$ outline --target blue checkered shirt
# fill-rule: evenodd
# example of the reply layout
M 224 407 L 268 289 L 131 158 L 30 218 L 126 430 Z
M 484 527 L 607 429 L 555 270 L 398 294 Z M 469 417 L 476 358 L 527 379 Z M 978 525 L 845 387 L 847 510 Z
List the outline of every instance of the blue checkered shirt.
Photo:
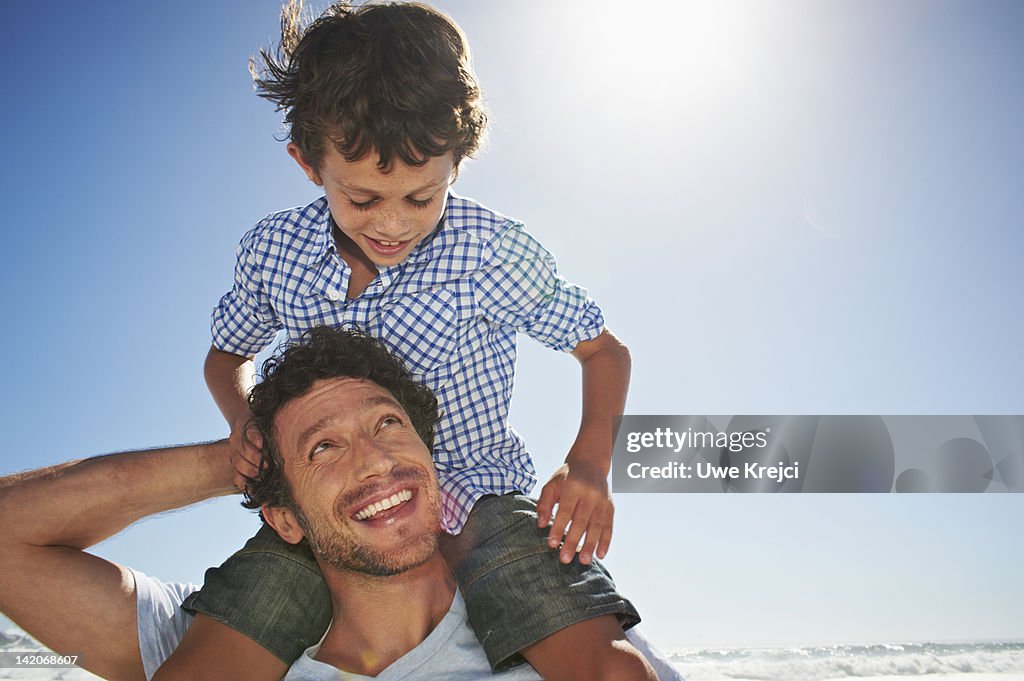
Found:
M 440 226 L 396 266 L 384 267 L 361 295 L 350 300 L 346 296 L 351 269 L 337 253 L 326 199 L 268 216 L 245 235 L 239 244 L 233 289 L 222 297 L 212 316 L 213 345 L 222 351 L 251 357 L 271 343 L 281 328 L 293 340 L 317 325 L 357 329 L 383 340 L 414 374 L 435 392 L 441 413 L 433 452 L 443 496 L 442 525 L 448 532 L 459 533 L 475 501 L 482 495 L 530 491 L 536 483 L 536 470 L 522 440 L 507 421 L 513 388 L 517 332 L 524 332 L 553 349 L 569 352 L 581 341 L 597 337 L 605 326 L 601 311 L 584 290 L 558 276 L 554 257 L 516 221 L 491 211 L 471 199 L 450 195 Z

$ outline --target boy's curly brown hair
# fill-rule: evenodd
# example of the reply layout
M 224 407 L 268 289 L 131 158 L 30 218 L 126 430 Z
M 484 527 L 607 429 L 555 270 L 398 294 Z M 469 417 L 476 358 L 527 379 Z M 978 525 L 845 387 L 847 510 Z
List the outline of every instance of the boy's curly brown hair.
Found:
M 396 157 L 413 166 L 423 166 L 429 159 L 452 151 L 456 170 L 464 158 L 477 152 L 482 142 L 487 119 L 471 64 L 468 42 L 456 22 L 438 10 L 422 3 L 365 4 L 355 7 L 347 2 L 337 2 L 306 27 L 303 23 L 302 0 L 289 0 L 282 10 L 282 37 L 276 51 L 260 50 L 260 62 L 250 59 L 250 69 L 259 94 L 285 111 L 291 138 L 312 166 L 319 169 L 327 142 L 333 143 L 347 161 L 356 161 L 375 151 L 379 156 L 378 167 L 386 171 Z

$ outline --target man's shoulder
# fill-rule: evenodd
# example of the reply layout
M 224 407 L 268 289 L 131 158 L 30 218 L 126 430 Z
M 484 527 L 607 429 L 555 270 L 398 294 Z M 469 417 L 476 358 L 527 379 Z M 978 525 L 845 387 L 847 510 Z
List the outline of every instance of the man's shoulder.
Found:
M 290 255 L 315 255 L 325 248 L 329 233 L 326 227 L 329 211 L 325 197 L 321 197 L 306 205 L 290 208 L 269 214 L 244 234 L 240 242 L 240 251 L 266 257 L 286 258 Z

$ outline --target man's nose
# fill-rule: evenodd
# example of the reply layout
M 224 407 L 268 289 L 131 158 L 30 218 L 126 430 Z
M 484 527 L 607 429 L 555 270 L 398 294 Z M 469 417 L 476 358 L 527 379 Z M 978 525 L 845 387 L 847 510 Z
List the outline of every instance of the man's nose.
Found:
M 397 461 L 389 449 L 382 446 L 371 434 L 365 434 L 356 440 L 352 453 L 357 477 L 361 480 L 376 476 L 387 476 L 395 466 Z

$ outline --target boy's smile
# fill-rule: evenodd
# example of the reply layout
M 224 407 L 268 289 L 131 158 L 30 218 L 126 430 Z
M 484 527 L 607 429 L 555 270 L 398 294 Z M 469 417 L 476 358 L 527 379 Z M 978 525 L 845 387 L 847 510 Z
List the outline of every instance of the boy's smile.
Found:
M 313 182 L 323 187 L 332 216 L 345 239 L 340 241 L 339 250 L 346 261 L 353 266 L 352 258 L 365 259 L 375 267 L 398 265 L 405 259 L 417 244 L 431 233 L 439 222 L 444 211 L 454 169 L 452 152 L 430 158 L 422 167 L 411 166 L 396 158 L 386 172 L 377 167 L 378 156 L 372 153 L 357 161 L 347 161 L 332 144 L 327 144 L 318 169 L 310 166 L 296 145 L 290 143 L 288 150 Z

